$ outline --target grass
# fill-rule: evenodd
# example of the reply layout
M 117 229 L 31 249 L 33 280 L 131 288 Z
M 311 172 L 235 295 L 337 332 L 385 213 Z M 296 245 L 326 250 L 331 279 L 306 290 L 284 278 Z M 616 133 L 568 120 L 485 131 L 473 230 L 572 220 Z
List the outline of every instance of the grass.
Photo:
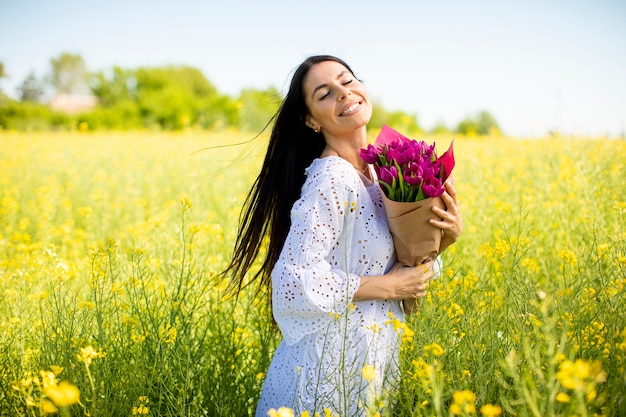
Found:
M 262 301 L 247 291 L 238 301 L 223 296 L 226 283 L 217 276 L 228 260 L 243 199 L 259 168 L 264 151 L 262 138 L 244 146 L 207 148 L 244 141 L 252 135 L 225 133 L 138 134 L 0 133 L 0 415 L 38 416 L 56 412 L 61 415 L 252 416 L 271 355 L 280 338 Z M 444 275 L 433 284 L 420 313 L 407 322 L 415 334 L 402 345 L 402 387 L 389 414 L 404 416 L 495 415 L 540 416 L 626 415 L 626 231 L 626 193 L 623 188 L 625 141 L 561 138 L 531 140 L 458 138 L 455 143 L 456 177 L 465 223 L 465 234 L 444 256 Z

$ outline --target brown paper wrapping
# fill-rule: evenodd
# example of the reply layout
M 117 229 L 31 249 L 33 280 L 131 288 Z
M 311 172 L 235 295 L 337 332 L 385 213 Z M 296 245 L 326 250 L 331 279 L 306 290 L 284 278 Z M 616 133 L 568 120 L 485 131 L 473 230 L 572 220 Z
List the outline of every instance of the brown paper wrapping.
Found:
M 415 202 L 399 202 L 390 200 L 382 193 L 383 202 L 386 210 L 388 223 L 396 251 L 398 261 L 408 266 L 417 266 L 428 260 L 434 260 L 438 253 L 443 232 L 429 223 L 429 219 L 442 220 L 431 210 L 434 205 L 446 210 L 446 206 L 441 197 L 429 198 Z

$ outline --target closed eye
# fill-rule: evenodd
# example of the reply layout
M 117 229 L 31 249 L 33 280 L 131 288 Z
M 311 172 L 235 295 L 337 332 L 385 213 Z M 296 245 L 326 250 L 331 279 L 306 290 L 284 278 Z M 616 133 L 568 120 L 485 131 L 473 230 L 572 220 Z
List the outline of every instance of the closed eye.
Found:
M 329 97 L 332 92 L 330 89 L 323 94 L 324 95 L 319 96 L 318 100 L 323 100 L 328 97 Z M 353 82 L 355 80 L 351 78 L 341 83 L 344 86 L 349 84 Z

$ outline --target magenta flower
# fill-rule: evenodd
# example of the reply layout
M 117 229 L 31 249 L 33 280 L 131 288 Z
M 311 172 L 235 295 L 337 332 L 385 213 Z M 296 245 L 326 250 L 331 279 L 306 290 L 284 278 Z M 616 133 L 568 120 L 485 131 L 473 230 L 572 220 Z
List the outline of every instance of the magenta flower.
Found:
M 360 154 L 364 161 L 373 165 L 385 194 L 390 200 L 407 202 L 416 201 L 430 197 L 438 197 L 445 191 L 443 184 L 451 172 L 454 165 L 454 158 L 452 146 L 439 158 L 436 152 L 435 143 L 428 145 L 425 141 L 410 140 L 387 126 L 384 126 L 374 144 L 360 150 Z
M 378 162 L 379 161 L 379 157 L 378 150 L 377 148 L 370 144 L 366 147 L 368 148 L 362 149 L 360 150 L 360 154 L 362 158 L 366 163 L 370 164 L 374 164 Z
M 380 167 L 379 180 L 389 185 L 390 185 L 396 181 L 397 181 L 398 177 L 398 172 L 395 166 L 389 166 L 391 167 L 382 166 L 384 167 Z
M 423 179 L 423 170 L 419 163 L 418 163 L 412 161 L 408 163 L 407 167 L 403 173 L 405 182 L 411 186 L 415 187 L 419 187 L 422 183 Z
M 437 197 L 441 195 L 445 190 L 442 185 L 442 181 L 438 178 L 434 176 L 431 176 L 424 178 L 424 182 L 422 185 L 422 190 L 426 198 L 433 197 Z

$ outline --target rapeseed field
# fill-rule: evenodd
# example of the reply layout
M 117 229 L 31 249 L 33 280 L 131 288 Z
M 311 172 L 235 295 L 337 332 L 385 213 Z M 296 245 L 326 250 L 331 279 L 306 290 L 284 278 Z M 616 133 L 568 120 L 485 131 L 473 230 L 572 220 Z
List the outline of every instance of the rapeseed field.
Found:
M 242 202 L 261 165 L 266 137 L 234 132 L 206 133 L 0 133 L 0 416 L 67 416 L 251 416 L 280 333 L 273 327 L 264 295 L 249 287 L 236 300 L 226 293 L 227 282 L 218 275 L 229 259 Z M 464 236 L 445 253 L 443 275 L 434 281 L 419 313 L 405 323 L 389 320 L 403 334 L 401 390 L 395 399 L 380 399 L 390 416 L 626 416 L 626 201 L 625 181 L 626 141 L 601 138 L 548 137 L 543 139 L 455 138 L 455 177 L 465 224 Z M 445 149 L 452 138 L 423 137 Z M 293 415 L 290 409 L 269 409 L 269 415 Z M 371 370 L 363 369 L 364 379 L 370 378 Z

